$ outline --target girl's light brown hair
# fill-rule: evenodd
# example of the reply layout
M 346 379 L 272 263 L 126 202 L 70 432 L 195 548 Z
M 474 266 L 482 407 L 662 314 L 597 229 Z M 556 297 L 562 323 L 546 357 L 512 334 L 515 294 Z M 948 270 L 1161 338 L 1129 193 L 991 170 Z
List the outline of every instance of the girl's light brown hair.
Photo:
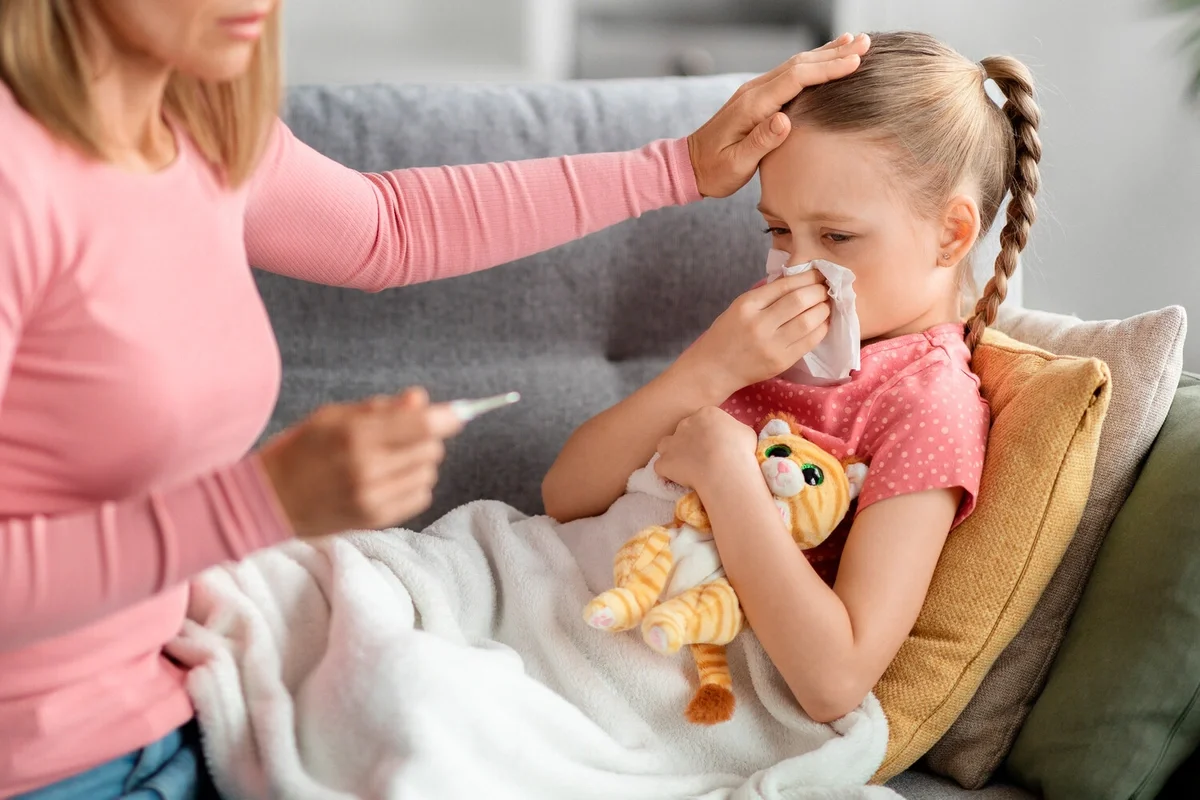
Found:
M 1019 60 L 996 55 L 976 64 L 930 36 L 911 32 L 871 34 L 871 46 L 857 71 L 844 78 L 806 89 L 784 109 L 795 122 L 823 129 L 879 135 L 879 141 L 894 148 L 902 181 L 917 190 L 912 198 L 921 212 L 931 216 L 939 214 L 953 191 L 972 180 L 978 188 L 982 235 L 990 229 L 1007 192 L 1010 198 L 994 272 L 967 323 L 967 344 L 973 351 L 987 326 L 993 323 L 1036 215 L 1034 198 L 1040 186 L 1039 163 L 1042 151 L 1037 131 L 1040 120 L 1031 73 Z M 1002 109 L 987 96 L 984 83 L 991 78 L 1006 98 Z M 973 286 L 968 258 L 960 266 L 960 285 Z
M 105 150 L 88 94 L 89 65 L 75 0 L 0 0 L 0 80 L 7 85 L 23 108 L 53 134 L 93 158 L 105 159 Z M 242 183 L 253 172 L 279 109 L 281 74 L 279 46 L 279 14 L 278 7 L 268 20 L 247 72 L 236 79 L 215 84 L 177 73 L 170 78 L 165 97 L 165 112 L 187 130 L 197 147 L 232 187 Z

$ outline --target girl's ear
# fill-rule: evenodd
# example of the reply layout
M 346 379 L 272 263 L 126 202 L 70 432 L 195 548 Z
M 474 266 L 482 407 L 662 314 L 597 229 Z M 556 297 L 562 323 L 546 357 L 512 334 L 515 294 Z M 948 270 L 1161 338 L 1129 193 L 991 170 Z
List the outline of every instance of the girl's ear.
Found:
M 966 195 L 959 194 L 950 198 L 943 211 L 939 244 L 939 250 L 936 257 L 937 265 L 943 267 L 954 267 L 965 259 L 975 244 L 980 234 L 981 224 L 978 207 L 974 199 Z

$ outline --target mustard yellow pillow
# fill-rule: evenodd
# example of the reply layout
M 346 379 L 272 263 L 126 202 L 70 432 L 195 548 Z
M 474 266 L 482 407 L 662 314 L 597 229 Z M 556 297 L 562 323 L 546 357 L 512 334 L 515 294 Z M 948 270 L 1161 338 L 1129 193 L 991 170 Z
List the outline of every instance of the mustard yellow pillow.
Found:
M 875 690 L 889 721 L 889 750 L 874 780 L 883 783 L 911 766 L 939 740 L 966 706 L 994 661 L 1028 618 L 1069 544 L 1088 499 L 1100 432 L 1111 394 L 1108 366 L 1096 359 L 1056 356 L 989 329 L 971 362 L 993 414 L 978 500 L 973 514 L 949 535 L 917 624 Z

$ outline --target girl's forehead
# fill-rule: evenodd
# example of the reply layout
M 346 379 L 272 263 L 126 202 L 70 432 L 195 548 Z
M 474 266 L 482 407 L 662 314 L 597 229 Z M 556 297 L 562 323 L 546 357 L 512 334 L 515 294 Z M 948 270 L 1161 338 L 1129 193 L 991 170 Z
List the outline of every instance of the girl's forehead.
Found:
M 830 132 L 799 125 L 780 147 L 763 160 L 760 172 L 762 194 L 760 209 L 767 216 L 794 221 L 852 222 L 871 212 L 895 205 L 896 166 L 894 150 L 876 139 L 851 133 Z

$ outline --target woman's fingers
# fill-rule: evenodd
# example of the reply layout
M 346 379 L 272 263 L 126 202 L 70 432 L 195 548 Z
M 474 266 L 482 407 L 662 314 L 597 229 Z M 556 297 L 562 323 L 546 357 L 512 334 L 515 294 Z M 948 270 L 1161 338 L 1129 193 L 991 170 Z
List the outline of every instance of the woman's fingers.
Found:
M 380 486 L 377 496 L 373 498 L 372 505 L 378 515 L 378 519 L 375 523 L 376 527 L 399 524 L 427 510 L 432 503 L 433 491 L 437 481 L 437 471 L 435 466 L 421 465 L 395 474 L 384 484 Z
M 365 435 L 372 436 L 379 445 L 389 448 L 401 447 L 427 440 L 443 440 L 457 435 L 463 429 L 463 422 L 447 403 L 414 407 L 401 400 L 387 404 L 370 406 L 367 410 L 369 417 L 364 421 Z
M 790 62 L 780 73 L 761 84 L 746 90 L 734 103 L 741 105 L 740 116 L 753 126 L 746 135 L 730 147 L 727 157 L 734 172 L 752 174 L 762 159 L 785 141 L 791 129 L 791 120 L 779 109 L 800 94 L 804 88 L 846 76 L 854 71 L 860 63 L 860 57 L 856 52 L 829 58 Z M 831 54 L 839 53 L 840 49 L 826 51 Z
M 860 55 L 855 52 L 849 52 L 835 57 L 789 62 L 781 72 L 763 83 L 746 91 L 739 101 L 747 105 L 749 113 L 760 119 L 773 113 L 798 95 L 805 88 L 850 75 L 860 64 Z M 828 51 L 835 54 L 840 51 Z
M 441 440 L 450 438 L 461 432 L 465 424 L 449 404 L 436 404 L 429 407 L 426 414 L 425 427 L 431 437 Z
M 844 33 L 836 38 L 813 50 L 807 52 L 801 55 L 812 54 L 826 52 L 845 47 L 866 34 L 856 34 Z
M 761 159 L 781 144 L 787 137 L 791 126 L 785 115 L 780 113 L 782 106 L 797 95 L 804 87 L 846 75 L 858 67 L 860 55 L 870 43 L 864 36 L 829 48 L 796 56 L 776 69 L 744 84 L 713 117 L 688 138 L 689 155 L 699 192 L 703 197 L 725 197 L 738 190 L 753 176 Z
M 870 41 L 866 34 L 853 35 L 846 33 L 816 49 L 797 54 L 771 70 L 748 81 L 735 93 L 734 98 L 745 92 L 769 82 L 798 64 L 842 58 L 854 54 L 861 56 L 868 50 Z
M 871 42 L 869 35 L 864 33 L 854 35 L 845 34 L 815 50 L 801 55 L 810 55 L 815 61 L 817 54 L 831 55 L 835 58 L 839 58 L 852 54 L 863 56 L 869 50 Z
M 364 466 L 361 473 L 361 481 L 365 484 L 373 485 L 386 483 L 414 469 L 427 466 L 436 469 L 445 459 L 445 446 L 439 438 L 423 441 L 400 448 L 391 449 L 381 453 Z
M 734 147 L 733 158 L 737 161 L 757 164 L 765 156 L 785 141 L 792 128 L 791 119 L 784 112 L 776 112 L 757 124 L 745 138 Z

